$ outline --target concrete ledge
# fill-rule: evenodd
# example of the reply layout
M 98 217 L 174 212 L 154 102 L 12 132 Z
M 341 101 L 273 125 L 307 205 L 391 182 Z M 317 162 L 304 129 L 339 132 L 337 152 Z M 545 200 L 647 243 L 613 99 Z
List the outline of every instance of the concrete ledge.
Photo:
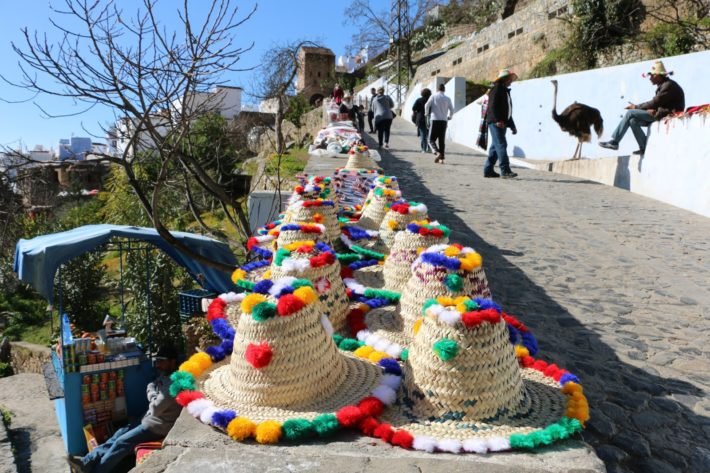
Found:
M 472 471 L 479 473 L 500 473 L 514 471 L 520 473 L 593 473 L 607 471 L 592 449 L 578 438 L 535 453 L 501 453 L 486 455 L 476 455 L 428 454 L 392 447 L 378 440 L 346 432 L 334 437 L 331 442 L 318 442 L 296 446 L 264 446 L 251 443 L 239 443 L 232 440 L 226 435 L 202 424 L 184 411 L 164 442 L 164 449 L 151 455 L 145 462 L 131 471 L 146 473 L 194 473 L 198 471 L 222 472 L 245 471 L 333 472 L 402 473 L 406 472 L 441 473 Z
M 10 355 L 11 364 L 14 374 L 29 373 L 43 374 L 43 365 L 51 360 L 51 350 L 47 347 L 30 343 L 18 341 L 19 342 L 11 342 Z

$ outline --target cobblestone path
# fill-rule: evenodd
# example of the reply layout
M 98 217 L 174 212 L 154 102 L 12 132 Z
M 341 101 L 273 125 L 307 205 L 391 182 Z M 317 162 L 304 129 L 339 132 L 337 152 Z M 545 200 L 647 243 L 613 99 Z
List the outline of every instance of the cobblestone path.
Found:
M 393 125 L 390 150 L 382 150 L 384 170 L 398 177 L 405 198 L 425 202 L 432 217 L 453 228 L 452 240 L 472 246 L 483 255 L 484 266 L 494 297 L 511 313 L 520 316 L 536 333 L 543 357 L 579 375 L 593 410 L 584 438 L 592 444 L 611 472 L 710 472 L 710 298 L 710 219 L 629 192 L 583 180 L 544 172 L 516 168 L 519 178 L 511 180 L 482 178 L 483 157 L 464 147 L 447 143 L 447 165 L 433 164 L 433 155 L 420 153 L 414 127 L 398 118 Z M 369 136 L 368 145 L 376 145 Z

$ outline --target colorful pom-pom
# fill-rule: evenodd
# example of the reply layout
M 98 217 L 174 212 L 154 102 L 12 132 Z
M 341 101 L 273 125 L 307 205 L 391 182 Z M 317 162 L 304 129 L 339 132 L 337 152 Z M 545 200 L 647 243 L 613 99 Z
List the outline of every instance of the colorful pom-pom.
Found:
M 446 339 L 441 339 L 433 344 L 433 350 L 438 357 L 443 361 L 448 361 L 454 358 L 458 354 L 459 348 L 458 344 L 454 340 Z
M 254 307 L 258 304 L 266 301 L 268 299 L 262 294 L 254 293 L 248 295 L 242 300 L 241 305 L 241 309 L 243 313 L 251 314 Z
M 195 400 L 204 398 L 203 392 L 195 391 L 189 391 L 185 390 L 187 391 L 182 391 L 175 396 L 176 401 L 180 406 L 185 407 L 191 402 Z
M 389 443 L 394 435 L 394 431 L 391 425 L 386 423 L 382 423 L 374 430 L 373 434 L 384 441 Z
M 243 441 L 254 436 L 256 428 L 256 424 L 249 419 L 241 416 L 235 418 L 228 423 L 226 430 L 228 435 L 235 440 L 239 441 Z
M 414 323 L 412 327 L 412 331 L 414 335 L 417 335 L 420 330 L 423 320 L 422 318 L 418 318 Z
M 273 444 L 278 443 L 282 436 L 282 428 L 280 423 L 272 420 L 267 420 L 257 425 L 255 431 L 255 440 L 261 444 Z
M 294 442 L 304 440 L 312 437 L 315 435 L 315 431 L 312 422 L 305 419 L 288 419 L 281 426 L 284 439 L 288 441 L 292 441 Z
M 179 367 L 179 371 L 187 372 L 191 374 L 196 378 L 200 376 L 203 371 L 197 363 L 196 363 L 189 360 L 182 363 Z
M 413 444 L 414 439 L 413 435 L 405 430 L 399 430 L 394 433 L 391 439 L 391 443 L 402 448 L 407 449 L 411 449 Z
M 229 410 L 225 410 L 223 411 L 218 411 L 213 414 L 212 418 L 210 423 L 215 426 L 226 430 L 229 423 L 236 417 L 236 412 Z
M 457 274 L 453 273 L 449 274 L 445 277 L 444 283 L 447 288 L 452 292 L 460 292 L 463 288 L 463 278 Z
M 337 418 L 334 414 L 322 414 L 313 419 L 312 423 L 315 431 L 320 437 L 327 437 L 332 435 L 341 428 Z
M 364 416 L 364 415 L 360 408 L 356 406 L 345 406 L 336 412 L 336 417 L 341 425 L 345 427 L 352 427 L 357 425 Z
M 367 416 L 378 417 L 383 413 L 384 409 L 384 405 L 380 400 L 372 396 L 364 398 L 357 404 L 362 413 Z
M 252 318 L 258 322 L 262 322 L 274 317 L 276 314 L 277 306 L 271 302 L 262 302 L 255 305 L 252 310 Z
M 318 295 L 314 289 L 310 287 L 304 286 L 299 288 L 294 291 L 293 295 L 301 300 L 306 305 L 314 303 L 318 300 Z
M 289 316 L 294 314 L 306 306 L 303 301 L 292 294 L 286 294 L 279 299 L 277 306 L 277 311 L 280 316 Z
M 273 353 L 271 348 L 267 342 L 259 344 L 250 343 L 247 347 L 245 353 L 245 358 L 254 368 L 259 369 L 268 365 L 272 359 Z

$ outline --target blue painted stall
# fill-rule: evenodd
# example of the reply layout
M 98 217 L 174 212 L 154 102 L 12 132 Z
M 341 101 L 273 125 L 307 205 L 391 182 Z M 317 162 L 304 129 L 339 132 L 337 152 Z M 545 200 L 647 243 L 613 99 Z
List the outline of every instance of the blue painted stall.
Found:
M 187 271 L 203 288 L 218 293 L 227 292 L 233 289 L 230 275 L 195 261 L 167 243 L 154 229 L 128 226 L 108 225 L 88 225 L 64 232 L 40 236 L 29 240 L 21 239 L 16 246 L 14 269 L 20 279 L 30 284 L 51 302 L 54 298 L 54 279 L 58 268 L 71 259 L 94 250 L 110 241 L 114 237 L 134 239 L 149 243 L 162 250 Z M 84 411 L 82 403 L 82 378 L 87 375 L 91 376 L 118 370 L 122 370 L 126 413 L 130 418 L 141 418 L 147 408 L 146 386 L 155 376 L 150 358 L 143 353 L 134 353 L 135 357 L 83 366 L 80 371 L 66 372 L 67 358 L 64 347 L 72 344 L 68 320 L 60 316 L 61 352 L 54 350 L 52 354 L 53 375 L 57 378 L 61 393 L 55 397 L 55 410 L 67 453 L 80 456 L 88 451 L 83 430 L 84 422 Z M 237 265 L 236 259 L 225 243 L 207 237 L 181 232 L 170 233 L 193 251 L 211 259 L 233 266 Z

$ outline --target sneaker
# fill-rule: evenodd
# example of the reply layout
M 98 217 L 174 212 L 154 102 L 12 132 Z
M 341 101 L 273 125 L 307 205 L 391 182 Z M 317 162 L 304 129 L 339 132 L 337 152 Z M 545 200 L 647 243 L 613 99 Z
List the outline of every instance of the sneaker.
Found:
M 385 150 L 386 149 L 389 149 L 389 147 L 387 143 L 384 145 Z
M 84 463 L 81 457 L 74 456 L 70 455 L 67 455 L 66 459 L 70 467 L 71 473 L 84 473 L 90 471 Z
M 614 150 L 618 150 L 618 144 L 613 141 L 609 141 L 605 142 L 599 142 L 599 146 L 603 148 Z
M 637 150 L 632 153 L 634 155 L 644 155 L 644 150 Z
M 508 172 L 502 172 L 501 175 L 502 178 L 514 178 L 518 176 L 518 174 L 511 171 L 506 171 Z
M 500 174 L 499 174 L 494 171 L 490 171 L 492 172 L 484 173 L 484 178 L 499 178 L 501 177 Z

